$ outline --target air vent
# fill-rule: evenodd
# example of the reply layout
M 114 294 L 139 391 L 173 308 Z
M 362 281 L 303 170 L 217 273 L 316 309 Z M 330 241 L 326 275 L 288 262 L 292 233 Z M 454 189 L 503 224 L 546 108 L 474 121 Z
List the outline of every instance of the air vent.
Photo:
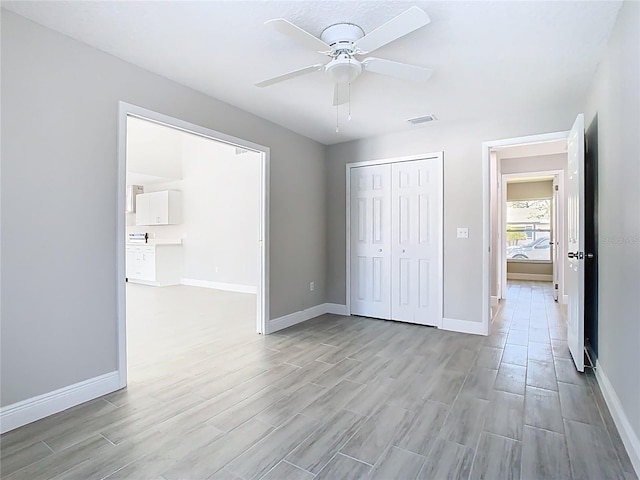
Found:
M 414 125 L 419 124 L 425 123 L 437 120 L 437 119 L 434 114 L 430 114 L 410 119 L 407 121 Z

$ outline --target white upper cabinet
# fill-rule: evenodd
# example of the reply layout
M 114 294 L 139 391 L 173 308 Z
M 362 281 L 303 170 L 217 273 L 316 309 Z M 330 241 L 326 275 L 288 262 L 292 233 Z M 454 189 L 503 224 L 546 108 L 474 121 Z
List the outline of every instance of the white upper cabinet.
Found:
M 163 225 L 178 224 L 182 223 L 182 211 L 181 192 L 173 190 L 166 190 L 164 191 L 154 192 L 137 195 L 136 200 L 136 225 Z

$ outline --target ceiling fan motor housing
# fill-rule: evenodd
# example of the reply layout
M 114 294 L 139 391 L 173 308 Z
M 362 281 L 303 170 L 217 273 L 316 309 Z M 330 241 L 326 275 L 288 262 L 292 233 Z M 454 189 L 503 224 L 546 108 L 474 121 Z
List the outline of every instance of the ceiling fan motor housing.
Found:
M 364 36 L 364 31 L 357 25 L 350 23 L 340 23 L 328 27 L 322 31 L 320 38 L 324 42 L 332 47 L 334 52 L 340 53 L 342 51 L 346 51 L 352 54 L 355 53 L 353 44 L 358 40 Z
M 321 35 L 321 40 L 332 47 L 334 59 L 325 66 L 325 70 L 331 77 L 334 82 L 339 84 L 350 83 L 361 73 L 362 69 L 360 62 L 353 57 L 355 53 L 354 43 L 364 36 L 364 32 L 359 26 L 349 23 L 339 23 L 326 28 Z

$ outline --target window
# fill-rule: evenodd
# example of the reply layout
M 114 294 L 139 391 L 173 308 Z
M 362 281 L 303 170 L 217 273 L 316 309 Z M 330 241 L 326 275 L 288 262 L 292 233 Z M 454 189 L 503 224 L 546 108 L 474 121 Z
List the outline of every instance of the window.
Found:
M 551 223 L 551 199 L 541 199 L 543 200 L 507 201 L 507 229 L 506 233 L 507 247 L 507 260 L 541 262 L 551 262 L 550 227 Z

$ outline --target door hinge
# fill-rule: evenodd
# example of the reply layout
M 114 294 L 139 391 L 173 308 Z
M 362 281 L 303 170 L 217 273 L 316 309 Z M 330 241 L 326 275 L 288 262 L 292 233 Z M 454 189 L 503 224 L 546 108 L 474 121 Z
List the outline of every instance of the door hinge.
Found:
M 559 191 L 559 186 L 558 185 L 554 185 L 554 187 L 555 191 Z
M 558 290 L 559 287 L 557 283 L 555 283 L 554 286 L 555 290 Z

